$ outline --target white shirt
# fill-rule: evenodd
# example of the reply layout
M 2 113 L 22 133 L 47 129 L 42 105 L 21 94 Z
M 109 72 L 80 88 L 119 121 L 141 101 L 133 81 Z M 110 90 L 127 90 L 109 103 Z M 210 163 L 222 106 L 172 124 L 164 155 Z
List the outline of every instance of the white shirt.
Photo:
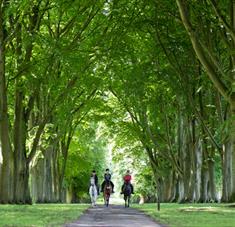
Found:
M 93 177 L 90 178 L 90 183 L 91 185 L 95 185 L 95 178 Z

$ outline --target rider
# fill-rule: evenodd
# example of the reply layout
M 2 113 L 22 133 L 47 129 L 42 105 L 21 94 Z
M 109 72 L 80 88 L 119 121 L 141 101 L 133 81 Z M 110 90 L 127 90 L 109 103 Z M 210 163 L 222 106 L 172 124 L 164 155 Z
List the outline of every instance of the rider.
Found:
M 97 189 L 97 193 L 99 196 L 99 191 L 98 176 L 97 177 L 96 172 L 94 169 L 91 174 L 90 183 L 90 185 L 95 184 Z
M 107 168 L 105 173 L 104 176 L 104 180 L 101 186 L 101 192 L 105 191 L 104 190 L 104 187 L 106 182 L 110 182 L 110 183 L 112 187 L 112 193 L 114 193 L 114 185 L 112 181 L 111 180 L 111 175 L 108 168 Z
M 127 170 L 125 176 L 123 178 L 124 182 L 122 186 L 122 189 L 121 194 L 125 193 L 124 192 L 124 189 L 125 185 L 130 184 L 131 188 L 131 194 L 134 194 L 134 190 L 133 186 L 130 182 L 132 178 L 131 173 L 130 175 L 130 170 Z

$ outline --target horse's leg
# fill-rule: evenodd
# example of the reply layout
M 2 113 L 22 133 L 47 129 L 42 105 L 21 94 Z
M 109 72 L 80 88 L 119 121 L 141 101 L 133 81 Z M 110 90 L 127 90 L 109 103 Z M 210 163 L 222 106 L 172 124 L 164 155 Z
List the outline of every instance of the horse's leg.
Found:
M 105 193 L 104 198 L 104 205 L 107 206 L 107 195 Z
M 92 193 L 93 201 L 93 208 L 96 204 L 96 192 L 94 188 L 93 190 L 93 195 Z
M 92 202 L 92 203 L 93 208 L 95 204 L 95 199 L 93 195 Z
M 92 194 L 90 194 L 91 204 L 93 207 L 93 198 Z
M 94 188 L 92 186 L 90 189 L 90 194 L 92 207 L 94 207 L 94 196 L 95 196 L 94 192 Z
M 91 202 L 92 207 L 93 205 L 93 198 L 92 194 L 90 194 Z
M 97 199 L 95 194 L 94 199 L 94 206 L 96 206 L 96 199 Z

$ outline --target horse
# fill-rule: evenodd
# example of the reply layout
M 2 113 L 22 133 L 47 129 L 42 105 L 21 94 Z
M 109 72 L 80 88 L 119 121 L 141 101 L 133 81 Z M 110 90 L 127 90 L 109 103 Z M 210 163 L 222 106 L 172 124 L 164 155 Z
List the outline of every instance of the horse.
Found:
M 110 183 L 110 181 L 107 181 L 105 184 L 103 193 L 104 199 L 104 204 L 107 208 L 109 205 L 109 199 L 112 191 L 112 187 Z
M 92 181 L 94 180 L 91 180 L 90 185 L 89 192 L 91 200 L 92 205 L 93 207 L 96 206 L 96 202 L 98 194 L 98 191 L 96 186 L 94 182 Z
M 125 182 L 123 191 L 125 203 L 125 209 L 127 206 L 128 208 L 130 204 L 131 192 L 131 187 L 130 183 L 126 183 Z

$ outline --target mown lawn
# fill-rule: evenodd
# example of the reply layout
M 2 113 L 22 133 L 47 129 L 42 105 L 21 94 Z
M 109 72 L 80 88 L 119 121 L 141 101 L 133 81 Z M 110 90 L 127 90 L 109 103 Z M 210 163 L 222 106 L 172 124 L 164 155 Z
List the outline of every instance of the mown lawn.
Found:
M 29 227 L 36 227 L 55 226 L 61 226 L 66 223 L 70 222 L 77 219 L 90 205 L 78 204 L 41 204 L 39 205 L 0 205 L 0 226 L 9 227 L 22 227 L 20 226 Z
M 166 204 L 161 204 L 161 211 L 158 213 L 156 204 L 133 205 L 131 206 L 142 210 L 151 216 L 159 222 L 167 226 L 172 227 L 235 227 L 235 204 L 168 204 L 164 203 Z

